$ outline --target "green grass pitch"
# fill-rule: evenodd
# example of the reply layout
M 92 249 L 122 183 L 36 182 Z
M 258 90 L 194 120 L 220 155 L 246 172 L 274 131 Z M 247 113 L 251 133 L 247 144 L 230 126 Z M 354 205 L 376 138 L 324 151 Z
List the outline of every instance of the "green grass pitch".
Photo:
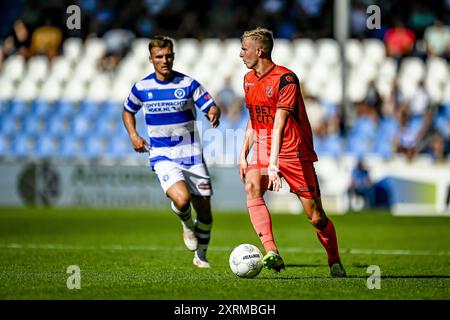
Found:
M 184 248 L 181 236 L 181 225 L 171 211 L 116 210 L 96 209 L 4 209 L 0 210 L 0 299 L 162 299 L 166 300 L 217 299 L 285 299 L 450 299 L 450 217 L 395 217 L 385 213 L 365 213 L 330 216 L 336 226 L 341 252 L 341 257 L 348 274 L 346 279 L 330 279 L 324 250 L 320 244 L 313 229 L 304 215 L 273 215 L 273 226 L 277 243 L 287 266 L 286 270 L 279 274 L 264 269 L 255 279 L 241 279 L 232 274 L 228 265 L 229 252 L 240 243 L 253 243 L 262 248 L 246 213 L 215 212 L 211 243 L 208 256 L 213 267 L 208 270 L 195 268 L 192 264 L 193 254 Z M 67 267 L 76 264 L 81 270 L 81 290 L 68 290 L 67 285 Z M 380 289 L 367 289 L 367 268 L 370 264 L 379 266 L 381 273 Z

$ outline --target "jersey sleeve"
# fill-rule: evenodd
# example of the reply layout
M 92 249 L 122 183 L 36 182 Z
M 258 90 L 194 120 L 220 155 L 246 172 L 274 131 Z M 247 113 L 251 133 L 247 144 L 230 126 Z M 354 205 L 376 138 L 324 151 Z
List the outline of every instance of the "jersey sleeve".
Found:
M 294 111 L 297 105 L 300 92 L 300 88 L 299 81 L 297 77 L 294 73 L 288 73 L 281 76 L 279 86 L 279 99 L 277 103 L 276 108 L 285 109 L 289 111 Z
M 192 84 L 193 88 L 193 93 L 192 97 L 195 104 L 203 113 L 207 113 L 211 107 L 216 106 L 216 105 L 210 94 L 207 92 L 205 88 L 196 81 L 194 80 Z
M 142 106 L 142 102 L 139 98 L 138 96 L 138 92 L 135 85 L 134 84 L 129 95 L 127 99 L 125 100 L 124 105 L 124 110 L 131 113 L 135 114 L 136 113 L 140 110 Z

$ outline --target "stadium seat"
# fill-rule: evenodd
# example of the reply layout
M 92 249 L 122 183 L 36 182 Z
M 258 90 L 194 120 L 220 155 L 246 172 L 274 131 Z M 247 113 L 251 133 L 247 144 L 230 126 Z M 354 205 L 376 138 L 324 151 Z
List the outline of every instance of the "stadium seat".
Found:
M 76 113 L 77 109 L 78 110 L 75 103 L 69 100 L 65 99 L 60 99 L 55 102 L 55 115 L 57 115 L 62 118 L 65 118 L 71 116 Z
M 432 81 L 444 85 L 449 83 L 449 67 L 445 59 L 438 57 L 430 57 L 429 59 L 428 57 L 426 64 L 427 72 L 426 77 L 430 79 Z
M 10 108 L 8 113 L 14 118 L 21 118 L 25 116 L 26 116 L 26 114 L 30 112 L 31 108 L 30 104 L 25 101 L 22 99 L 13 99 L 10 104 Z
M 36 98 L 38 95 L 38 88 L 36 82 L 29 78 L 24 78 L 19 84 L 16 90 L 15 94 L 15 98 L 23 100 L 29 102 Z
M 45 128 L 45 124 L 43 119 L 36 118 L 33 114 L 28 114 L 24 120 L 21 131 L 24 134 L 31 136 L 38 136 L 44 132 Z
M 203 39 L 200 43 L 200 56 L 197 61 L 201 62 L 203 64 L 216 65 L 221 59 L 222 54 L 224 50 L 223 44 L 221 40 L 216 38 L 209 38 Z
M 15 137 L 12 143 L 12 153 L 14 157 L 24 159 L 31 159 L 35 158 L 35 139 L 25 134 L 20 134 Z
M 66 135 L 60 140 L 59 147 L 60 147 L 59 151 L 59 155 L 64 159 L 75 159 L 79 158 L 83 156 L 83 145 L 81 139 L 77 138 L 74 138 L 74 137 L 70 135 Z
M 53 102 L 57 100 L 61 97 L 62 93 L 62 89 L 60 83 L 54 78 L 49 78 L 48 80 L 44 82 L 39 92 L 38 97 L 39 100 L 44 100 L 49 102 Z
M 104 74 L 98 74 L 92 79 L 85 95 L 85 99 L 95 102 L 99 103 L 104 102 L 107 98 L 110 90 L 111 84 L 111 82 L 108 76 Z
M 182 60 L 184 65 L 185 64 L 190 65 L 199 57 L 200 53 L 200 44 L 198 40 L 193 38 L 183 38 L 185 39 L 180 39 L 177 43 L 177 47 L 176 60 Z
M 63 53 L 65 58 L 72 62 L 79 58 L 80 57 L 83 50 L 83 43 L 81 39 L 82 38 L 69 38 L 64 41 L 63 46 Z
M 364 61 L 371 62 L 377 65 L 381 65 L 384 61 L 386 57 L 386 50 L 383 41 L 376 39 L 364 39 L 363 41 Z
M 76 80 L 74 80 L 68 83 L 67 83 L 65 87 L 61 96 L 61 99 L 65 101 L 70 101 L 75 103 L 79 102 L 84 98 L 85 94 L 85 88 L 82 83 Z
M 379 123 L 377 128 L 377 132 L 373 142 L 373 147 L 372 152 L 380 156 L 384 159 L 390 159 L 393 154 L 392 145 L 393 147 L 393 140 L 399 128 L 399 125 L 397 121 L 394 117 L 386 117 L 381 119 Z
M 10 139 L 7 137 L 3 135 L 0 135 L 0 158 L 10 157 Z
M 303 39 L 297 39 L 293 40 L 294 52 L 294 59 L 296 60 L 300 60 L 305 64 L 311 64 L 316 58 L 316 49 L 314 41 L 310 39 L 305 38 Z
M 96 37 L 93 37 L 86 39 L 84 48 L 83 57 L 82 59 L 85 59 L 89 61 L 98 61 L 106 52 L 106 44 L 104 39 Z
M 49 116 L 50 114 L 54 109 L 52 105 L 52 104 L 45 100 L 41 99 L 37 99 L 32 102 L 32 108 L 31 112 L 33 116 L 37 118 L 41 118 Z
M 397 72 L 397 62 L 392 58 L 386 58 L 382 64 L 381 64 L 378 76 L 378 78 L 382 80 L 382 81 L 386 81 L 390 82 L 394 80 L 396 76 Z
M 77 138 L 83 138 L 87 136 L 90 132 L 91 128 L 91 120 L 87 117 L 81 114 L 78 114 L 77 116 L 72 119 L 70 126 L 70 134 Z
M 10 114 L 4 114 L 6 115 L 2 115 L 2 120 L 1 131 L 0 129 L 1 136 L 10 137 L 11 137 L 19 133 L 22 126 L 22 119 L 19 117 L 15 117 Z
M 64 56 L 58 56 L 53 61 L 52 60 L 50 73 L 51 77 L 56 79 L 60 82 L 61 81 L 66 81 L 70 76 L 72 72 L 72 67 L 71 60 L 70 60 Z
M 347 62 L 352 66 L 354 66 L 360 64 L 363 59 L 364 52 L 363 51 L 363 46 L 360 40 L 354 39 L 350 39 L 346 42 L 345 47 L 345 57 Z
M 50 159 L 59 156 L 59 148 L 58 141 L 56 138 L 49 135 L 42 135 L 37 139 L 36 144 L 36 155 L 38 159 Z
M 149 53 L 148 48 L 150 40 L 149 38 L 137 38 L 139 39 L 134 39 L 132 43 L 130 53 L 139 63 L 144 62 L 148 62 Z
M 79 116 L 84 117 L 88 119 L 94 119 L 102 116 L 101 112 L 103 109 L 103 103 L 88 99 L 84 99 L 86 100 L 81 101 L 79 107 L 79 111 L 76 116 Z
M 37 82 L 41 81 L 47 76 L 49 67 L 49 62 L 47 58 L 47 57 L 41 56 L 37 56 L 31 57 L 27 64 L 28 68 L 27 73 L 25 76 L 27 78 L 29 77 L 35 81 L 33 82 Z
M 340 157 L 342 155 L 343 149 L 342 143 L 341 139 L 338 134 L 330 134 L 323 137 L 314 136 L 314 144 L 315 150 L 319 157 L 324 156 L 331 157 L 335 159 Z
M 68 133 L 69 127 L 69 121 L 66 117 L 62 117 L 62 116 L 58 114 L 54 114 L 48 118 L 47 121 L 46 134 L 56 137 L 61 137 Z
M 13 99 L 14 95 L 15 92 L 13 82 L 6 77 L 0 79 L 0 101 L 7 101 Z
M 73 76 L 69 78 L 69 83 L 78 83 L 81 85 L 83 85 L 90 81 L 96 74 L 98 71 L 96 68 L 96 61 L 92 60 L 88 58 L 89 59 L 83 59 L 78 62 L 74 69 Z
M 25 74 L 26 64 L 24 57 L 21 55 L 16 55 L 18 54 L 10 56 L 6 60 L 2 68 L 2 78 L 4 77 L 6 79 L 13 82 L 18 81 L 18 80 L 23 78 L 24 74 Z
M 102 138 L 96 135 L 91 135 L 85 139 L 83 153 L 84 157 L 85 157 L 90 160 L 97 160 L 101 158 L 104 154 L 106 150 L 106 141 Z
M 325 38 L 316 40 L 317 52 L 316 62 L 320 60 L 320 63 L 324 63 L 327 67 L 338 64 L 341 58 L 340 53 L 339 45 L 335 39 Z
M 400 78 L 406 78 L 417 83 L 424 78 L 425 74 L 425 65 L 421 59 L 420 58 L 412 57 L 407 57 L 402 60 L 399 71 L 398 76 Z
M 293 57 L 294 47 L 291 41 L 286 39 L 275 39 L 274 42 L 274 46 L 275 50 L 273 50 L 272 54 L 274 62 L 279 65 L 285 65 L 289 64 Z

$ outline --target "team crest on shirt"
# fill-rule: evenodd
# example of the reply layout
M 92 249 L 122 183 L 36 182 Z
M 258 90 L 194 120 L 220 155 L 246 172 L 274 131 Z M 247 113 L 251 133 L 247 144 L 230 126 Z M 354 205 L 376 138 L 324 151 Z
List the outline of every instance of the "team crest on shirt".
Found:
M 174 94 L 176 98 L 180 99 L 184 98 L 185 94 L 185 91 L 183 89 L 179 88 L 175 90 Z
M 152 92 L 148 92 L 148 98 L 151 99 L 153 98 L 153 96 Z
M 271 86 L 267 86 L 266 89 L 266 96 L 268 97 L 272 97 L 273 95 L 273 87 Z

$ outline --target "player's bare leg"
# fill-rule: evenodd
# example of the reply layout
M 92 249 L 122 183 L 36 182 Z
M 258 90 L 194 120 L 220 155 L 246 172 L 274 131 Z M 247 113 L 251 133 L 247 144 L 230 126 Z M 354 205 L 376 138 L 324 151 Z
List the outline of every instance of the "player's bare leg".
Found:
M 168 197 L 172 200 L 171 204 L 172 210 L 176 213 L 180 220 L 182 224 L 183 228 L 183 239 L 186 246 L 188 250 L 193 251 L 197 250 L 198 246 L 198 241 L 195 235 L 194 224 L 191 214 L 191 196 L 185 181 L 177 181 L 168 189 L 166 193 Z
M 310 199 L 299 196 L 301 202 L 310 222 L 316 230 L 318 238 L 321 243 L 327 252 L 328 260 L 332 277 L 345 277 L 346 275 L 345 271 L 340 261 L 336 232 L 333 223 L 326 215 L 321 202 L 321 198 Z
M 245 190 L 247 197 L 247 205 L 249 212 L 251 222 L 264 247 L 266 254 L 262 261 L 267 268 L 280 272 L 284 267 L 284 263 L 279 253 L 275 243 L 272 231 L 272 226 L 271 217 L 263 197 L 264 194 L 267 190 L 268 180 L 268 176 L 261 173 L 261 169 L 254 169 L 247 172 L 245 176 Z
M 195 234 L 198 240 L 198 247 L 195 253 L 193 262 L 197 267 L 204 268 L 209 268 L 210 265 L 206 257 L 207 250 L 210 240 L 211 231 L 212 223 L 212 217 L 210 200 L 210 196 L 205 196 L 191 195 L 191 200 L 194 208 L 197 213 L 197 216 L 195 222 Z

